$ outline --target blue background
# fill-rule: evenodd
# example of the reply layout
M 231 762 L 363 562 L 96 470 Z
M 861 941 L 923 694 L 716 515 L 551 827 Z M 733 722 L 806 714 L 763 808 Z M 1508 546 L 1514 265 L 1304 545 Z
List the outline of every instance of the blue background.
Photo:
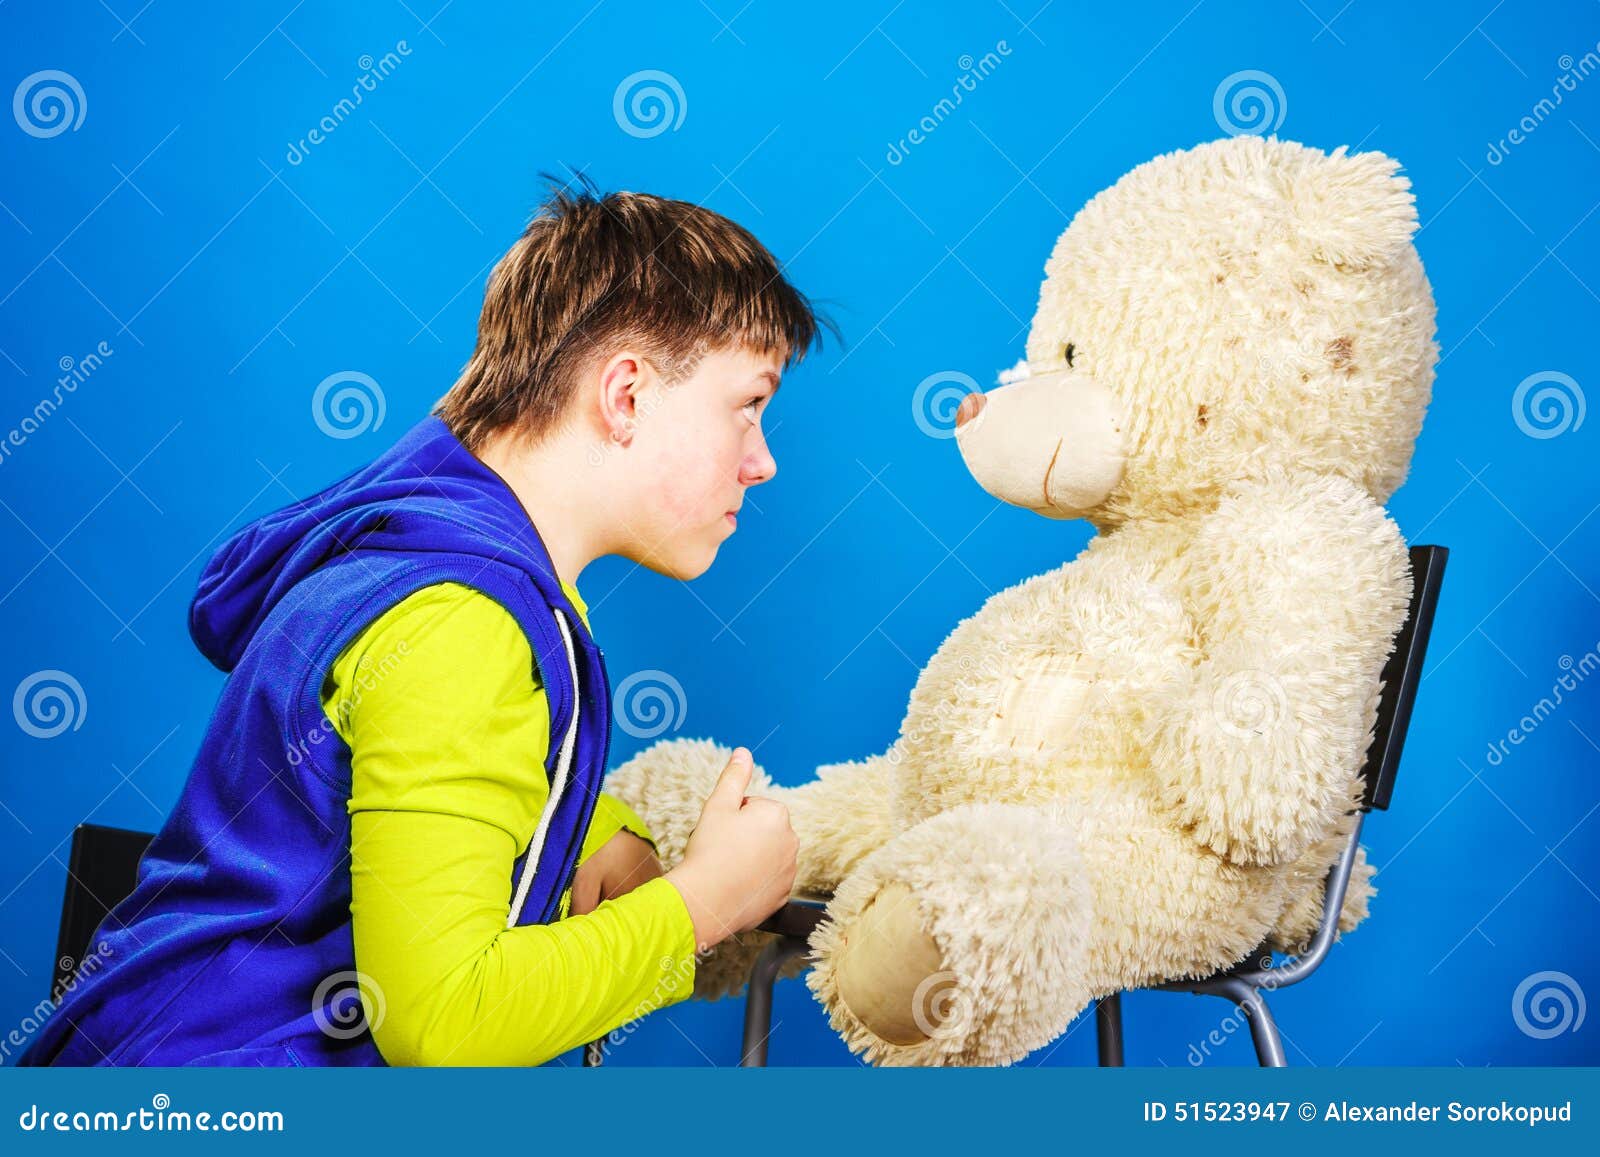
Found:
M 426 412 L 469 354 L 484 276 L 541 197 L 540 170 L 584 169 L 604 188 L 640 189 L 700 202 L 749 225 L 837 320 L 847 338 L 791 374 L 768 419 L 780 477 L 752 495 L 739 531 L 709 575 L 685 587 L 608 559 L 582 582 L 616 680 L 643 669 L 671 672 L 688 703 L 678 733 L 747 743 L 781 781 L 889 744 L 918 669 L 952 626 L 994 591 L 1076 555 L 1090 531 L 997 506 L 966 476 L 952 444 L 920 431 L 909 398 L 928 374 L 957 370 L 985 383 L 1020 356 L 1046 253 L 1078 205 L 1143 159 L 1221 135 L 1212 98 L 1230 74 L 1261 69 L 1282 87 L 1280 137 L 1385 150 L 1403 161 L 1419 195 L 1421 251 L 1438 299 L 1442 364 L 1411 477 L 1390 505 L 1407 537 L 1454 549 L 1395 806 L 1371 818 L 1365 842 L 1380 872 L 1373 916 L 1304 987 L 1274 996 L 1291 1064 L 1593 1064 L 1600 1030 L 1593 1017 L 1545 1040 L 1519 1030 L 1512 993 L 1532 973 L 1564 972 L 1574 996 L 1600 992 L 1593 939 L 1600 908 L 1600 685 L 1585 684 L 1496 766 L 1485 754 L 1600 638 L 1595 419 L 1548 438 L 1524 433 L 1510 403 L 1520 381 L 1547 370 L 1593 385 L 1600 310 L 1600 79 L 1590 75 L 1495 165 L 1486 154 L 1600 38 L 1595 4 L 1277 4 L 959 5 L 596 4 L 498 8 L 440 1 L 211 5 L 20 1 L 0 7 L 0 96 L 44 68 L 70 72 L 87 101 L 79 128 L 41 139 L 0 115 L 0 438 L 52 392 L 63 359 L 114 351 L 0 466 L 0 693 L 44 669 L 69 672 L 84 690 L 76 727 L 46 740 L 0 726 L 0 1036 L 47 993 L 69 831 L 80 820 L 153 830 L 176 798 L 222 682 L 189 643 L 184 619 L 198 569 L 231 529 L 355 469 Z M 742 1002 L 680 1005 L 648 1021 L 612 1054 L 612 1064 L 733 1064 Z M 1144 993 L 1125 1000 L 1129 1064 L 1185 1066 L 1228 1010 L 1219 1000 Z M 780 985 L 772 1063 L 853 1064 L 802 984 Z M 372 375 L 387 401 L 384 423 L 353 439 L 325 436 L 310 410 L 316 384 L 345 369 Z M 624 78 L 646 68 L 669 72 L 683 89 L 683 123 L 652 137 L 622 131 L 612 100 Z M 898 165 L 885 153 L 1002 39 L 1010 54 Z M 286 154 L 400 40 L 410 54 L 297 165 Z M 1093 1064 L 1092 1015 L 1028 1064 Z M 1204 1064 L 1253 1064 L 1246 1032 L 1234 1031 Z M 618 759 L 642 745 L 619 732 Z

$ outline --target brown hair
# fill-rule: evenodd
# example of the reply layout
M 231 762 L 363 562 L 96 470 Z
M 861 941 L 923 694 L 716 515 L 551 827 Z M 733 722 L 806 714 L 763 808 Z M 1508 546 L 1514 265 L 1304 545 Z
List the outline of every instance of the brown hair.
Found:
M 550 431 L 560 419 L 579 370 L 609 345 L 633 341 L 669 381 L 692 372 L 694 363 L 707 352 L 738 347 L 782 357 L 785 368 L 800 361 L 831 324 L 785 279 L 775 259 L 747 230 L 721 215 L 691 203 L 628 191 L 601 195 L 581 176 L 582 189 L 556 188 L 494 270 L 487 285 L 474 352 L 454 385 L 432 410 L 469 449 L 476 450 L 489 433 L 512 424 L 531 439 Z

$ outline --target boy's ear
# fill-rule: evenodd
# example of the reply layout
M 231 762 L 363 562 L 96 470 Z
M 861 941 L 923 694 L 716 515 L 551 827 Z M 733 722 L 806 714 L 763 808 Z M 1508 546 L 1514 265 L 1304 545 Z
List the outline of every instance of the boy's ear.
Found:
M 642 356 L 631 351 L 623 351 L 612 356 L 600 367 L 598 385 L 598 401 L 601 418 L 609 437 L 615 444 L 626 445 L 631 440 L 637 421 L 637 396 L 644 383 L 646 363 Z

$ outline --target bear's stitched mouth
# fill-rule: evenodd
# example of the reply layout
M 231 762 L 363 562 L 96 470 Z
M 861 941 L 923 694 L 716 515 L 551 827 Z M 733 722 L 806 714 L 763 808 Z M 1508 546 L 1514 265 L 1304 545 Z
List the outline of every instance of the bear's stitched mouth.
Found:
M 1050 491 L 1050 479 L 1057 461 L 1064 438 L 1058 440 L 1057 444 L 1054 450 L 1043 481 L 1043 509 L 1049 509 L 1053 507 Z

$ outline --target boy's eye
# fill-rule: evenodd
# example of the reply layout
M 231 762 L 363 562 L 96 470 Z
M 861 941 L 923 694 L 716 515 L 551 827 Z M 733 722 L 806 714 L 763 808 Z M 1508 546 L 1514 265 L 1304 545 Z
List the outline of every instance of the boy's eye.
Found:
M 757 416 L 757 412 L 763 399 L 760 395 L 751 398 L 744 403 L 742 409 L 753 419 Z

